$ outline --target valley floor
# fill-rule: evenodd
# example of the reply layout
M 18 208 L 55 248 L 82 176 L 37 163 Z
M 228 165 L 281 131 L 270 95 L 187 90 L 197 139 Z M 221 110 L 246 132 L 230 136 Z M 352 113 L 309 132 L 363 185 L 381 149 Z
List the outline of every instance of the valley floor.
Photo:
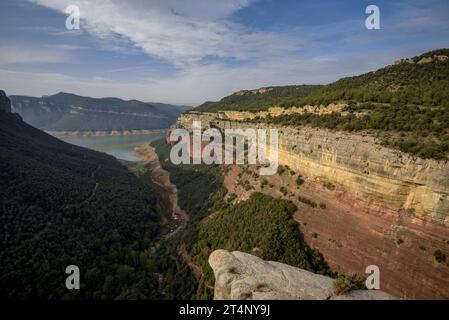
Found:
M 158 205 L 165 217 L 169 228 L 168 232 L 164 236 L 165 240 L 171 238 L 185 226 L 188 220 L 188 216 L 186 212 L 179 207 L 178 200 L 178 191 L 175 185 L 170 180 L 170 176 L 169 172 L 163 169 L 153 146 L 146 144 L 136 147 L 135 152 L 143 161 L 144 171 L 157 195 L 157 199 Z
M 435 254 L 438 250 L 449 257 L 449 229 L 436 223 L 418 220 L 404 210 L 396 210 L 380 206 L 370 200 L 360 198 L 346 191 L 340 186 L 306 177 L 285 167 L 281 167 L 281 171 L 272 176 L 258 176 L 258 166 L 245 166 L 229 165 L 222 168 L 224 178 L 223 183 L 227 193 L 224 200 L 229 203 L 235 204 L 248 200 L 255 191 L 269 196 L 292 201 L 298 208 L 293 216 L 307 244 L 321 252 L 332 270 L 341 274 L 349 275 L 355 273 L 364 279 L 366 266 L 376 265 L 380 268 L 381 282 L 381 290 L 401 298 L 412 299 L 438 299 L 449 298 L 449 262 L 436 260 Z M 154 147 L 147 145 L 136 148 L 136 152 L 142 159 L 140 175 L 146 175 L 156 191 L 159 206 L 165 217 L 163 239 L 168 241 L 178 235 L 187 224 L 190 216 L 178 205 L 178 189 L 170 180 L 170 173 L 163 168 Z M 193 257 L 188 246 L 180 242 L 173 253 L 177 255 L 180 262 L 186 266 L 197 281 L 201 278 L 203 271 Z M 197 190 L 187 190 L 193 194 Z

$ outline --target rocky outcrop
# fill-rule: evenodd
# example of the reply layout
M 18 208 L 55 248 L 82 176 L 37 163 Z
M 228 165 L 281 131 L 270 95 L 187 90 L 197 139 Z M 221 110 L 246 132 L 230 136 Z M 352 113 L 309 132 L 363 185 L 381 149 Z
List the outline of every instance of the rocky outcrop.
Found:
M 340 186 L 368 203 L 376 203 L 385 213 L 398 214 L 401 210 L 420 221 L 430 221 L 449 226 L 449 163 L 445 161 L 427 160 L 411 156 L 401 152 L 381 146 L 377 139 L 366 134 L 339 132 L 324 129 L 305 127 L 277 127 L 261 123 L 252 123 L 240 120 L 242 115 L 238 113 L 226 112 L 228 113 L 187 113 L 179 118 L 178 123 L 181 127 L 191 128 L 193 120 L 201 120 L 203 128 L 214 126 L 223 130 L 229 128 L 267 128 L 277 128 L 279 133 L 279 165 L 287 165 L 292 169 L 313 178 L 321 179 L 326 182 Z
M 0 111 L 6 112 L 7 113 L 11 113 L 11 103 L 9 99 L 6 95 L 4 91 L 2 90 L 0 90 Z
M 396 298 L 384 292 L 371 290 L 355 290 L 343 295 L 335 295 L 334 279 L 277 262 L 263 260 L 250 254 L 239 252 L 229 252 L 225 250 L 216 250 L 209 256 L 209 263 L 214 271 L 215 281 L 214 300 L 226 300 L 230 299 L 241 300 L 323 300 L 331 299 L 342 300 L 390 300 Z
M 417 64 L 419 65 L 426 64 L 436 61 L 440 62 L 444 62 L 448 60 L 448 56 L 446 55 L 436 55 L 436 54 L 432 56 L 423 57 L 420 59 L 416 61 L 416 59 L 414 58 L 403 59 L 397 60 L 395 61 L 395 65 L 398 65 L 402 63 Z

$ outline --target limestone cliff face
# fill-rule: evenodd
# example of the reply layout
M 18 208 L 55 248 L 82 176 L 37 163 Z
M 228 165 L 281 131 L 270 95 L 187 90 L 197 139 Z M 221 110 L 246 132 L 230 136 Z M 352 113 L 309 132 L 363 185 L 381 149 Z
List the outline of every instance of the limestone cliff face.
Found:
M 216 250 L 209 256 L 209 263 L 213 269 L 215 278 L 214 299 L 219 300 L 227 300 L 231 299 L 240 300 L 323 300 L 331 299 L 340 300 L 389 300 L 396 298 L 381 291 L 365 290 L 357 290 L 341 295 L 334 294 L 334 279 L 277 262 L 265 261 L 255 256 L 240 252 L 230 252 L 223 250 Z
M 182 115 L 178 120 L 178 125 L 190 129 L 194 120 L 201 120 L 203 128 L 214 126 L 223 130 L 227 128 L 277 128 L 279 133 L 279 164 L 288 166 L 294 170 L 313 178 L 317 178 L 341 187 L 357 196 L 368 204 L 381 207 L 384 213 L 396 214 L 403 209 L 404 213 L 411 215 L 415 218 L 417 223 L 431 221 L 449 226 L 449 163 L 445 161 L 426 160 L 408 155 L 399 151 L 383 147 L 375 138 L 367 135 L 332 131 L 325 129 L 305 127 L 296 128 L 290 127 L 278 127 L 265 124 L 245 122 L 246 116 L 239 112 L 228 112 L 224 113 L 190 113 Z
M 0 110 L 5 112 L 7 113 L 11 113 L 11 103 L 9 99 L 6 95 L 4 91 L 2 90 L 0 90 Z

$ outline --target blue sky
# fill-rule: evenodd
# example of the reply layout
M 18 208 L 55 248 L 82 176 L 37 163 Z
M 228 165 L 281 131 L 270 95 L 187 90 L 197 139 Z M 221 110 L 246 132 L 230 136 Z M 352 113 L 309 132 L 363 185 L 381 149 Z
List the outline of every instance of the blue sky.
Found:
M 449 46 L 449 2 L 445 0 L 412 0 L 380 1 L 348 0 L 342 1 L 294 0 L 80 0 L 0 0 L 0 87 L 10 94 L 22 94 L 40 96 L 64 91 L 97 97 L 116 96 L 121 98 L 195 105 L 207 100 L 216 100 L 235 91 L 273 85 L 329 83 L 341 77 L 370 71 L 391 63 L 398 58 L 417 55 L 426 51 Z M 366 18 L 365 9 L 370 3 L 380 7 L 381 30 L 366 30 L 364 23 Z M 73 3 L 81 10 L 81 30 L 67 30 L 65 8 Z

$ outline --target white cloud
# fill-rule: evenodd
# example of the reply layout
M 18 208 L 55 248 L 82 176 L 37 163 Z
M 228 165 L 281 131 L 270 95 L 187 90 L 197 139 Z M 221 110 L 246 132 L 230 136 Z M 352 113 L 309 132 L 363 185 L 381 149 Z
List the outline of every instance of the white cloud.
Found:
M 25 89 L 27 95 L 39 96 L 43 94 L 53 94 L 57 92 L 49 92 L 49 88 L 57 88 L 57 91 L 64 91 L 94 97 L 114 96 L 126 99 L 138 99 L 144 101 L 158 101 L 170 103 L 187 104 L 195 105 L 203 102 L 206 96 L 208 100 L 217 100 L 228 94 L 243 89 L 249 89 L 266 86 L 294 84 L 314 84 L 330 82 L 341 77 L 369 71 L 381 66 L 390 61 L 388 57 L 381 58 L 376 55 L 376 60 L 366 56 L 348 56 L 335 61 L 328 59 L 323 59 L 318 63 L 312 63 L 307 59 L 292 58 L 280 60 L 266 60 L 250 65 L 230 68 L 221 64 L 214 64 L 185 68 L 174 76 L 157 78 L 154 77 L 147 81 L 137 82 L 128 82 L 114 81 L 105 77 L 88 79 L 74 77 L 53 73 L 42 73 L 22 72 L 0 69 L 0 86 L 9 94 L 23 94 Z M 368 67 L 361 62 L 368 59 L 377 63 Z
M 115 0 L 29 0 L 36 3 L 60 12 L 65 12 L 65 8 L 70 4 L 76 4 L 80 9 L 82 22 L 80 26 L 97 37 L 108 38 L 120 37 L 126 39 L 149 55 L 164 59 L 180 67 L 200 62 L 204 58 L 211 56 L 243 60 L 255 58 L 269 54 L 275 55 L 291 50 L 298 42 L 292 38 L 274 33 L 258 32 L 230 22 L 226 18 L 232 13 L 251 4 L 255 0 L 229 0 L 225 1 L 213 0 L 187 1 L 163 0 L 144 1 L 140 0 L 123 1 Z
M 107 45 L 109 49 L 120 53 L 142 51 L 150 56 L 165 60 L 176 67 L 176 73 L 168 77 L 159 77 L 149 70 L 146 62 L 122 66 L 113 66 L 101 73 L 102 77 L 83 78 L 54 73 L 18 72 L 4 66 L 9 63 L 67 62 L 71 53 L 81 48 L 62 46 L 55 48 L 29 46 L 25 48 L 0 49 L 0 61 L 3 65 L 0 71 L 0 86 L 10 94 L 42 95 L 63 91 L 97 97 L 110 96 L 147 101 L 159 101 L 173 103 L 201 103 L 204 99 L 216 100 L 237 90 L 273 85 L 326 83 L 344 76 L 357 74 L 372 70 L 392 62 L 396 58 L 418 53 L 416 43 L 386 50 L 380 56 L 378 51 L 363 50 L 364 46 L 381 37 L 391 39 L 395 36 L 403 38 L 405 27 L 401 32 L 401 21 L 408 21 L 403 17 L 394 23 L 385 25 L 400 31 L 393 34 L 385 32 L 368 37 L 363 25 L 363 13 L 359 20 L 345 20 L 330 24 L 325 22 L 306 26 L 300 26 L 279 33 L 256 30 L 231 22 L 228 17 L 258 0 L 27 0 L 62 13 L 69 4 L 77 4 L 81 11 L 81 33 L 88 32 L 102 41 L 97 41 L 97 49 Z M 108 76 L 118 79 L 117 73 L 138 69 L 148 70 L 148 79 L 137 82 L 110 80 Z M 208 57 L 226 58 L 244 62 L 230 66 Z M 417 22 L 420 26 L 429 22 L 423 18 Z M 298 55 L 299 51 L 307 53 L 308 58 Z M 61 34 L 61 30 L 46 30 L 53 33 Z M 432 12 L 427 17 L 437 14 Z M 348 49 L 343 47 L 348 42 Z M 442 25 L 440 18 L 438 24 Z
M 64 46 L 49 46 L 31 47 L 28 45 L 11 44 L 7 45 L 3 43 L 0 47 L 0 65 L 19 64 L 51 63 L 69 63 L 74 60 L 71 51 L 75 49 L 74 47 Z

